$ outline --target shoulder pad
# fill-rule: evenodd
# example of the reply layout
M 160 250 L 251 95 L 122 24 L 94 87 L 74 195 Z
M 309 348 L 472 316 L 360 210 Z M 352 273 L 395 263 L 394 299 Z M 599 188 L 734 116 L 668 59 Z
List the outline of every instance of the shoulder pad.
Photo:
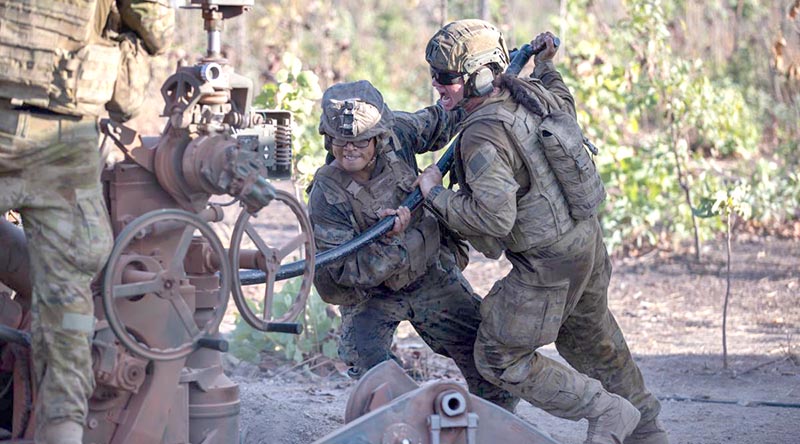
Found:
M 339 181 L 342 176 L 337 168 L 326 165 L 320 168 L 317 172 L 314 178 L 311 193 L 321 193 L 324 197 L 327 203 L 333 205 L 347 202 L 347 198 L 341 183 Z

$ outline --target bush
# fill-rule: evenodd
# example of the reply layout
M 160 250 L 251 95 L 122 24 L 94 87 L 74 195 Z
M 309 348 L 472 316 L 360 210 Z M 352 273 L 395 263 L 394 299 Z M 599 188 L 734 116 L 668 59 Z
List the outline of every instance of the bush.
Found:
M 250 327 L 241 317 L 237 316 L 235 327 L 230 336 L 231 351 L 237 358 L 254 363 L 260 362 L 260 352 L 274 353 L 281 355 L 288 360 L 298 363 L 315 356 L 321 355 L 330 358 L 337 358 L 337 338 L 336 333 L 341 322 L 340 317 L 329 315 L 328 305 L 321 300 L 315 289 L 311 290 L 306 308 L 298 321 L 305 327 L 300 335 L 261 332 Z M 293 296 L 297 293 L 301 282 L 298 277 L 285 284 L 281 291 L 274 295 L 273 310 L 274 316 L 279 316 L 286 312 L 291 304 Z M 262 306 L 260 301 L 251 301 L 257 312 L 261 312 Z

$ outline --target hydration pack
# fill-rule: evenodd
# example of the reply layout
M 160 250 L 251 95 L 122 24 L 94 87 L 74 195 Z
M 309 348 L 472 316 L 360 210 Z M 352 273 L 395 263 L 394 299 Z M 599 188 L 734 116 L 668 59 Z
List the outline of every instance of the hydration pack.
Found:
M 568 204 L 571 217 L 576 220 L 584 220 L 596 215 L 601 202 L 605 199 L 605 190 L 592 158 L 587 150 L 592 150 L 596 155 L 596 148 L 584 137 L 580 128 L 574 117 L 563 111 L 555 110 L 544 116 L 538 130 L 539 138 L 543 148 L 545 156 L 559 183 Z

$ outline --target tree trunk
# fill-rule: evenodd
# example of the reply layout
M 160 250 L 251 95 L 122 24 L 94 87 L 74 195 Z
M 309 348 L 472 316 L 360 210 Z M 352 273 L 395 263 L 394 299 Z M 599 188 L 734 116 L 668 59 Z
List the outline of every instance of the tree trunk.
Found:
M 699 235 L 699 231 L 696 214 L 694 214 L 691 193 L 687 178 L 683 171 L 681 157 L 677 147 L 678 132 L 674 122 L 671 125 L 671 149 L 674 155 L 676 166 L 679 185 L 683 189 L 686 202 L 689 207 L 690 211 L 693 229 L 695 252 L 695 259 L 698 264 L 701 260 L 701 257 Z
M 478 0 L 479 3 L 478 8 L 478 17 L 483 20 L 487 21 L 491 21 L 491 15 L 490 0 Z
M 723 368 L 728 370 L 727 349 L 727 339 L 726 334 L 727 316 L 727 312 L 729 300 L 731 283 L 731 222 L 732 212 L 730 209 L 726 209 L 726 242 L 727 260 L 726 283 L 726 292 L 724 300 L 722 326 L 723 363 Z

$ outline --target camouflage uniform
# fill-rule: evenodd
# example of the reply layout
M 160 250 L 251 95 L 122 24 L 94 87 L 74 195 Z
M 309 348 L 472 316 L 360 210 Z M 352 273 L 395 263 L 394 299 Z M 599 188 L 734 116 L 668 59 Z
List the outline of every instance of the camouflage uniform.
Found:
M 556 416 L 575 420 L 590 417 L 591 405 L 604 388 L 629 400 L 641 414 L 640 426 L 654 420 L 660 412 L 660 402 L 646 389 L 641 373 L 632 358 L 621 331 L 607 305 L 607 292 L 612 269 L 596 215 L 580 221 L 573 219 L 561 188 L 543 155 L 537 132 L 539 117 L 534 116 L 517 103 L 508 90 L 501 88 L 468 113 L 456 151 L 455 173 L 461 188 L 456 192 L 436 185 L 426 196 L 426 204 L 453 230 L 467 238 L 476 249 L 495 259 L 504 253 L 513 266 L 511 272 L 495 284 L 483 301 L 481 309 L 482 320 L 475 346 L 476 363 L 483 377 Z M 561 110 L 575 117 L 574 100 L 552 62 L 537 63 L 526 88 L 536 96 L 546 112 Z M 553 342 L 560 353 L 579 373 L 537 352 L 537 348 Z M 429 63 L 435 62 L 436 52 L 430 50 L 435 38 L 429 44 Z
M 98 149 L 99 135 L 96 117 L 107 109 L 119 117 L 131 115 L 141 103 L 141 93 L 132 98 L 129 90 L 139 88 L 149 80 L 136 74 L 144 65 L 140 49 L 156 54 L 167 43 L 174 19 L 168 0 L 102 0 L 20 1 L 0 0 L 0 213 L 12 208 L 22 213 L 33 283 L 32 318 L 32 351 L 35 376 L 39 385 L 36 408 L 37 442 L 56 439 L 41 430 L 56 423 L 84 424 L 88 399 L 94 387 L 90 343 L 94 328 L 94 311 L 90 282 L 103 265 L 113 242 L 99 178 L 101 163 Z
M 317 270 L 314 283 L 323 299 L 341 306 L 342 324 L 339 354 L 350 367 L 350 374 L 356 378 L 375 365 L 387 359 L 397 359 L 390 351 L 393 334 L 401 320 L 409 320 L 432 350 L 455 359 L 472 392 L 511 410 L 518 400 L 483 379 L 476 370 L 473 357 L 473 346 L 479 322 L 479 301 L 458 269 L 454 254 L 442 245 L 438 222 L 427 212 L 417 211 L 405 232 L 395 237 L 384 237 L 339 261 Z M 417 169 L 414 154 L 436 149 L 444 145 L 452 135 L 452 115 L 446 114 L 441 107 L 433 106 L 415 113 L 392 112 L 383 107 L 383 131 L 361 137 L 377 137 L 375 168 L 368 183 L 358 184 L 336 166 L 326 164 L 316 173 L 309 201 L 309 210 L 318 249 L 324 251 L 343 244 L 378 221 L 377 211 L 383 208 L 397 208 L 411 190 Z M 326 109 L 332 98 L 358 97 L 370 103 L 383 104 L 380 95 L 367 81 L 331 87 L 323 99 L 324 119 L 333 112 Z M 321 132 L 326 135 L 336 131 L 321 125 Z M 354 108 L 356 126 L 359 118 L 359 103 Z

